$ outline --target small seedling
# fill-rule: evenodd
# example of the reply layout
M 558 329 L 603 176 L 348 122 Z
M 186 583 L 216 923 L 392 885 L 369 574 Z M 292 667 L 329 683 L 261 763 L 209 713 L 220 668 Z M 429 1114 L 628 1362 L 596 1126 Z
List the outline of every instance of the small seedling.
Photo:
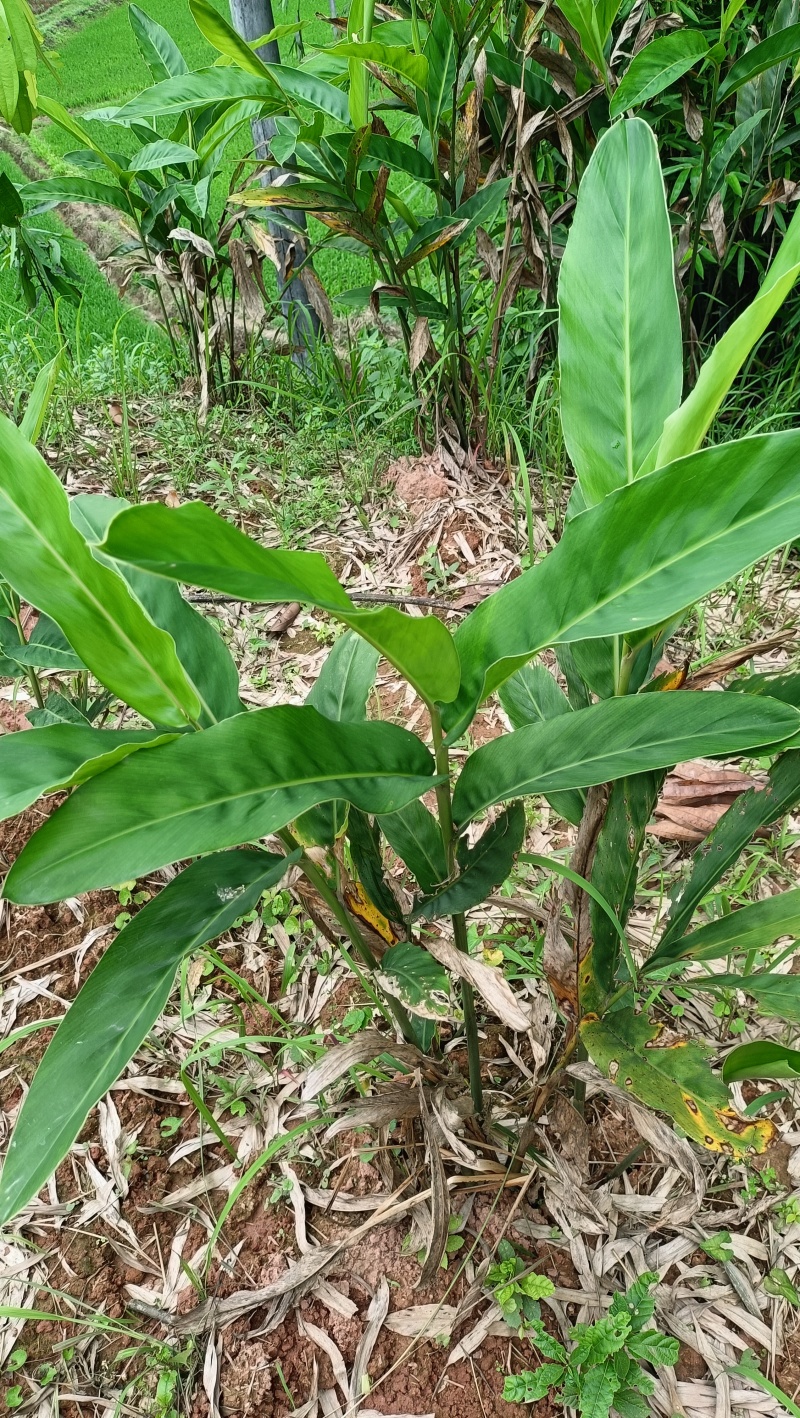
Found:
M 527 1327 L 540 1321 L 541 1311 L 539 1301 L 554 1293 L 555 1287 L 549 1277 L 527 1271 L 524 1263 L 509 1242 L 503 1240 L 498 1247 L 498 1261 L 488 1272 L 487 1281 L 494 1291 L 494 1297 L 500 1308 L 507 1323 L 517 1329 L 521 1337 L 525 1335 Z
M 800 1295 L 785 1270 L 775 1267 L 769 1271 L 763 1282 L 764 1291 L 772 1297 L 782 1299 L 794 1307 L 800 1307 Z
M 733 1251 L 731 1247 L 731 1237 L 729 1232 L 723 1231 L 700 1243 L 702 1249 L 710 1258 L 723 1264 L 733 1260 Z
M 593 1418 L 607 1418 L 612 1409 L 626 1418 L 648 1418 L 650 1410 L 646 1400 L 655 1390 L 654 1380 L 641 1368 L 644 1361 L 657 1367 L 675 1364 L 678 1356 L 678 1342 L 654 1329 L 644 1329 L 654 1314 L 655 1303 L 649 1292 L 659 1277 L 647 1272 L 624 1294 L 615 1294 L 608 1314 L 592 1324 L 573 1325 L 569 1335 L 575 1346 L 569 1351 L 548 1333 L 539 1317 L 524 1324 L 521 1330 L 546 1361 L 535 1369 L 506 1377 L 502 1396 L 509 1402 L 534 1403 L 551 1394 L 559 1402 Z
M 774 1214 L 780 1227 L 785 1229 L 792 1225 L 800 1223 L 800 1202 L 797 1198 L 793 1197 L 777 1204 L 774 1209 Z

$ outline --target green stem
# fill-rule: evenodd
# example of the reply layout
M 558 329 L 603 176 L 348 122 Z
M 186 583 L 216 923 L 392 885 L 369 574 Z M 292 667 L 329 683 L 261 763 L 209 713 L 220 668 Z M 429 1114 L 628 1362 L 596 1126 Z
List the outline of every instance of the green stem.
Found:
M 717 93 L 720 75 L 720 66 L 717 62 L 714 67 L 714 74 L 709 112 L 704 123 L 703 140 L 703 157 L 697 197 L 696 212 L 691 250 L 691 261 L 686 290 L 684 341 L 688 345 L 691 327 L 696 269 L 702 225 L 705 209 L 708 173 L 715 128 L 715 122 L 717 107 Z
M 371 971 L 376 972 L 379 967 L 378 961 L 350 915 L 342 905 L 324 873 L 322 873 L 304 852 L 298 864 L 306 877 L 310 881 L 344 930 L 364 963 Z M 407 1042 L 414 1044 L 417 1042 L 410 1017 L 403 1005 L 386 991 L 385 995 L 388 1011 L 347 950 L 342 947 L 342 953 L 358 979 L 363 990 L 390 1023 L 389 1012 L 393 1015 Z M 290 853 L 296 851 L 300 845 L 287 828 L 277 833 Z
M 437 773 L 443 780 L 436 789 L 439 820 L 449 873 L 454 874 L 456 866 L 455 842 L 449 774 L 449 754 L 443 738 L 441 721 L 437 708 L 430 706 L 433 742 Z M 462 980 L 462 1001 L 469 1065 L 470 1088 L 477 1115 L 483 1113 L 483 1099 L 480 1052 L 473 988 L 468 981 Z M 456 947 L 465 954 L 469 953 L 464 912 L 451 916 Z
M 38 707 L 44 708 L 44 698 L 41 683 L 35 669 L 31 666 L 26 668 L 25 672 Z M 26 644 L 26 639 L 22 625 L 19 610 L 19 602 L 15 596 L 12 608 L 13 618 L 21 644 Z
M 616 676 L 615 696 L 624 696 L 628 693 L 632 672 L 638 653 L 638 648 L 634 650 L 625 647 L 625 642 L 619 637 L 615 637 L 617 644 L 618 665 Z M 622 654 L 619 658 L 619 649 L 622 648 Z

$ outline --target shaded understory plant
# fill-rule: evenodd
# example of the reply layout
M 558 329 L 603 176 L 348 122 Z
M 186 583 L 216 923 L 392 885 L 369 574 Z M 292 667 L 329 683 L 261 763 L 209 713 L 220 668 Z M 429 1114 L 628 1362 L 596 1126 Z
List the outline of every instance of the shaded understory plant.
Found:
M 734 1114 L 723 1082 L 692 1039 L 658 1040 L 662 1025 L 650 1013 L 665 980 L 678 973 L 688 989 L 742 988 L 768 1013 L 799 1017 L 798 979 L 751 963 L 770 956 L 773 941 L 800 932 L 800 892 L 793 890 L 693 928 L 695 911 L 755 832 L 800 799 L 798 677 L 742 680 L 736 693 L 672 691 L 654 671 L 668 635 L 697 600 L 800 532 L 800 432 L 769 433 L 703 448 L 704 437 L 738 370 L 800 272 L 800 219 L 796 218 L 755 302 L 720 341 L 690 396 L 681 403 L 682 354 L 669 225 L 655 141 L 645 122 L 619 121 L 605 133 L 585 177 L 562 272 L 560 294 L 561 420 L 578 481 L 564 535 L 549 555 L 481 603 L 452 635 L 436 617 L 357 607 L 319 554 L 268 550 L 198 501 L 176 508 L 83 494 L 71 498 L 20 429 L 0 423 L 0 571 L 14 597 L 49 618 L 97 696 L 134 711 L 123 729 L 56 719 L 0 740 L 0 811 L 11 817 L 51 790 L 70 791 L 67 799 L 31 837 L 6 877 L 4 897 L 17 904 L 50 902 L 189 863 L 122 928 L 58 1028 L 22 1106 L 0 1183 L 0 1218 L 7 1221 L 34 1195 L 70 1147 L 88 1111 L 124 1068 L 164 1006 L 180 959 L 232 925 L 293 865 L 306 875 L 337 920 L 347 958 L 407 1040 L 434 1050 L 441 1014 L 459 989 L 474 1114 L 485 1113 L 476 993 L 513 1029 L 525 1031 L 530 1018 L 499 970 L 470 954 L 466 915 L 509 876 L 525 836 L 525 800 L 543 795 L 579 826 L 562 920 L 545 953 L 545 966 L 566 1019 L 563 1060 L 579 1043 L 607 1075 L 706 1147 L 740 1158 L 769 1144 L 773 1126 Z M 756 755 L 772 759 L 767 790 L 741 798 L 700 850 L 654 948 L 639 965 L 625 933 L 646 825 L 665 770 L 691 757 Z M 181 596 L 181 583 L 244 601 L 303 603 L 325 612 L 347 632 L 337 640 L 306 703 L 246 710 L 239 697 L 237 666 L 214 625 Z M 382 656 L 428 709 L 430 743 L 394 723 L 367 720 L 365 706 Z M 469 728 L 481 703 L 499 690 L 515 729 L 471 752 Z M 410 911 L 400 904 L 385 871 L 388 847 L 403 861 L 416 888 Z M 569 696 L 537 657 L 556 649 Z M 392 943 L 378 961 L 365 914 Z M 697 963 L 729 959 L 727 974 L 697 976 Z M 559 864 L 536 856 L 537 868 L 564 872 Z M 15 643 L 12 609 L 5 641 Z

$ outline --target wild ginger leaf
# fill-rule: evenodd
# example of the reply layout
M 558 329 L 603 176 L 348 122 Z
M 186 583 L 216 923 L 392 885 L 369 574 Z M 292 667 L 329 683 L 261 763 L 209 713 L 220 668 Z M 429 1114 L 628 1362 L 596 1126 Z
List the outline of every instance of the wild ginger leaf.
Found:
M 706 1050 L 695 1042 L 679 1039 L 668 1045 L 653 1047 L 662 1029 L 628 1007 L 609 1015 L 603 1020 L 592 1017 L 585 1019 L 580 1028 L 581 1037 L 592 1060 L 609 1078 L 648 1106 L 667 1113 L 676 1120 L 686 1133 L 711 1151 L 727 1152 L 738 1158 L 764 1150 L 774 1135 L 774 1126 L 766 1121 L 751 1124 L 742 1119 L 729 1107 L 727 1088 L 711 1071 Z

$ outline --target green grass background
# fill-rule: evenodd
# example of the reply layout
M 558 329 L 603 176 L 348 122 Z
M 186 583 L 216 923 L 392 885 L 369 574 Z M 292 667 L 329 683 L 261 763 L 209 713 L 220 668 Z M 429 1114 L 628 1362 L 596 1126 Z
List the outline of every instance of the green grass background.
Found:
M 120 341 L 129 353 L 136 346 L 143 357 L 166 354 L 166 338 L 111 286 L 83 246 L 54 214 L 48 213 L 35 219 L 35 225 L 62 241 L 65 258 L 79 275 L 83 298 L 78 309 L 62 300 L 58 307 L 58 320 L 76 360 L 95 358 L 100 345 L 110 352 L 116 329 Z M 16 276 L 8 269 L 0 266 L 0 373 L 11 384 L 14 369 L 36 371 L 41 364 L 53 357 L 59 347 L 56 319 L 49 304 L 41 300 L 35 312 L 28 311 L 22 300 Z M 16 183 L 25 182 L 25 176 L 8 155 L 0 152 L 0 170 Z

